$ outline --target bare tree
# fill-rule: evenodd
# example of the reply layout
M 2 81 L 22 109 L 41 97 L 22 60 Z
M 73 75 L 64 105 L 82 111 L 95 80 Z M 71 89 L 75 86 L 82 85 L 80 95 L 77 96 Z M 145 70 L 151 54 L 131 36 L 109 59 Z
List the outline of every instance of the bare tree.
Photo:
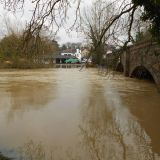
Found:
M 131 41 L 133 41 L 132 30 L 134 22 L 134 17 L 137 7 L 132 4 L 132 2 L 123 0 L 121 2 L 116 0 L 112 2 L 108 2 L 105 0 L 96 0 L 92 5 L 90 9 L 88 8 L 84 11 L 84 15 L 82 20 L 83 24 L 82 30 L 87 38 L 89 38 L 91 42 L 92 46 L 92 57 L 96 64 L 106 63 L 106 61 L 102 62 L 103 60 L 103 56 L 107 50 L 107 46 L 119 45 L 123 46 L 127 46 L 127 44 Z
M 26 33 L 24 36 L 25 41 L 29 40 L 32 34 L 35 38 L 39 38 L 40 31 L 45 28 L 47 28 L 46 29 L 51 27 L 58 29 L 62 26 L 67 19 L 67 14 L 70 8 L 74 9 L 75 13 L 73 16 L 75 19 L 74 23 L 73 21 L 73 25 L 79 20 L 77 19 L 81 20 L 81 13 L 80 4 L 82 3 L 81 0 L 33 0 L 35 1 L 27 0 L 1 0 L 1 3 L 9 10 L 14 11 L 18 8 L 24 8 L 25 3 L 29 2 L 33 4 L 34 7 L 32 16 L 30 21 L 28 25 L 27 26 Z M 128 37 L 125 41 L 124 46 L 126 47 L 129 42 L 133 40 L 132 33 L 135 15 L 137 8 L 142 7 L 140 6 L 145 6 L 144 2 L 141 3 L 143 4 L 139 4 L 139 2 L 132 0 L 111 0 L 109 5 L 108 6 L 108 7 L 105 5 L 110 1 L 102 0 L 101 1 L 103 5 L 98 6 L 99 4 L 97 5 L 95 9 L 98 10 L 96 19 L 100 16 L 100 21 L 98 19 L 99 23 L 103 19 L 103 24 L 104 24 L 103 28 L 100 28 L 102 32 L 97 31 L 99 34 L 96 41 L 94 42 L 96 47 L 95 48 L 99 47 L 103 43 L 106 38 L 106 35 L 110 33 L 109 32 L 113 33 L 112 31 L 115 25 L 119 23 L 119 19 L 124 19 L 125 16 L 126 17 L 128 18 L 125 18 L 128 23 L 126 32 Z M 105 10 L 110 7 L 111 4 L 116 4 L 115 12 L 109 14 L 111 14 L 110 19 L 104 19 Z M 149 3 L 154 3 L 154 5 L 158 10 L 158 6 L 157 2 L 151 2 Z M 114 36 L 115 40 L 117 37 L 115 34 Z M 154 16 L 152 17 L 153 21 L 154 21 Z M 98 25 L 102 25 L 101 23 Z M 106 14 L 108 14 L 107 11 Z M 97 19 L 94 20 L 97 21 Z M 121 39 L 118 40 L 121 41 Z
M 31 20 L 27 26 L 28 32 L 35 36 L 39 36 L 40 30 L 43 28 L 47 28 L 53 27 L 57 29 L 58 28 L 66 21 L 68 11 L 71 6 L 75 6 L 76 8 L 76 16 L 75 20 L 77 18 L 79 6 L 80 4 L 80 0 L 38 0 L 33 0 L 35 1 L 29 0 L 1 0 L 1 2 L 5 7 L 7 10 L 15 12 L 18 8 L 22 9 L 25 7 L 25 3 L 30 3 L 34 6 L 33 8 Z
M 92 46 L 93 50 L 95 50 L 96 58 L 98 64 L 99 64 L 105 51 L 105 45 L 109 43 L 110 40 L 111 42 L 111 37 L 113 37 L 113 33 L 115 34 L 116 31 L 118 31 L 117 24 L 119 23 L 115 23 L 115 25 L 111 26 L 105 33 L 102 39 L 101 40 L 101 36 L 106 27 L 109 25 L 113 17 L 115 16 L 116 12 L 114 3 L 109 3 L 103 0 L 99 0 L 101 1 L 95 1 L 92 5 L 90 9 L 85 9 L 83 19 L 83 25 L 82 30 L 87 38 L 90 39 Z

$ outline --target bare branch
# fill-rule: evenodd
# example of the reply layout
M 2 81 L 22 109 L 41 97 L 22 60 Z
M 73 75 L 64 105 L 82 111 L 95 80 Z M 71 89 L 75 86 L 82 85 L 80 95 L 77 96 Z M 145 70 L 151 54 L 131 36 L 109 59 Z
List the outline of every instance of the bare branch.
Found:
M 119 15 L 115 16 L 111 22 L 109 24 L 104 30 L 101 35 L 98 43 L 97 46 L 100 45 L 101 42 L 103 37 L 104 37 L 105 34 L 115 22 L 117 20 L 123 15 L 131 11 L 137 7 L 134 5 L 133 4 L 130 8 L 123 11 L 122 9 L 122 11 Z M 126 8 L 126 7 L 127 6 L 123 7 Z

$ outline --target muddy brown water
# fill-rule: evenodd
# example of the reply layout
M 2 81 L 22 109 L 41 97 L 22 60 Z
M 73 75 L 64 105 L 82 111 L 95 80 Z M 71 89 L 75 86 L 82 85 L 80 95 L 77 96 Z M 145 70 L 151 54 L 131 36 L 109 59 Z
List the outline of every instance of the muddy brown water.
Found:
M 120 74 L 114 73 L 106 76 L 100 75 L 96 69 L 85 69 L 80 72 L 76 69 L 41 69 L 37 70 L 0 70 L 0 151 L 6 156 L 18 158 L 18 148 L 22 148 L 27 144 L 41 144 L 46 151 L 53 150 L 55 158 L 49 159 L 66 159 L 109 160 L 133 159 L 138 160 L 160 159 L 160 94 L 157 90 L 155 84 L 147 81 L 127 78 Z

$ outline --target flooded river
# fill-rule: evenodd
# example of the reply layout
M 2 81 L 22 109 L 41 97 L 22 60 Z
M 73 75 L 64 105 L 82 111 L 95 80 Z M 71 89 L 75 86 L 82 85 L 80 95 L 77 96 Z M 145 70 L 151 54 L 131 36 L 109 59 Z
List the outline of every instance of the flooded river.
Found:
M 96 69 L 85 69 L 80 72 L 76 69 L 42 69 L 37 70 L 0 70 L 0 151 L 3 155 L 19 159 L 18 156 L 27 156 L 29 160 L 34 158 L 38 160 L 44 159 L 53 160 L 64 160 L 68 159 L 81 160 L 158 160 L 160 159 L 160 94 L 157 90 L 155 84 L 147 81 L 127 78 L 120 74 L 109 74 L 105 76 L 100 75 Z

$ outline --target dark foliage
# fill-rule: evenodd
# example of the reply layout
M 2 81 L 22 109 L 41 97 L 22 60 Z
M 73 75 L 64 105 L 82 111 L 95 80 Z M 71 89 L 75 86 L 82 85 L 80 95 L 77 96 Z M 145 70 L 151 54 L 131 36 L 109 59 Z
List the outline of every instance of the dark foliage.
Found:
M 1 151 L 0 154 L 0 160 L 11 160 L 11 159 L 6 157 L 1 154 Z
M 132 0 L 132 2 L 136 5 L 145 7 L 144 8 L 144 12 L 142 16 L 142 19 L 145 21 L 149 20 L 149 22 L 150 20 L 152 24 L 151 27 L 151 33 L 155 36 L 160 40 L 160 0 Z

